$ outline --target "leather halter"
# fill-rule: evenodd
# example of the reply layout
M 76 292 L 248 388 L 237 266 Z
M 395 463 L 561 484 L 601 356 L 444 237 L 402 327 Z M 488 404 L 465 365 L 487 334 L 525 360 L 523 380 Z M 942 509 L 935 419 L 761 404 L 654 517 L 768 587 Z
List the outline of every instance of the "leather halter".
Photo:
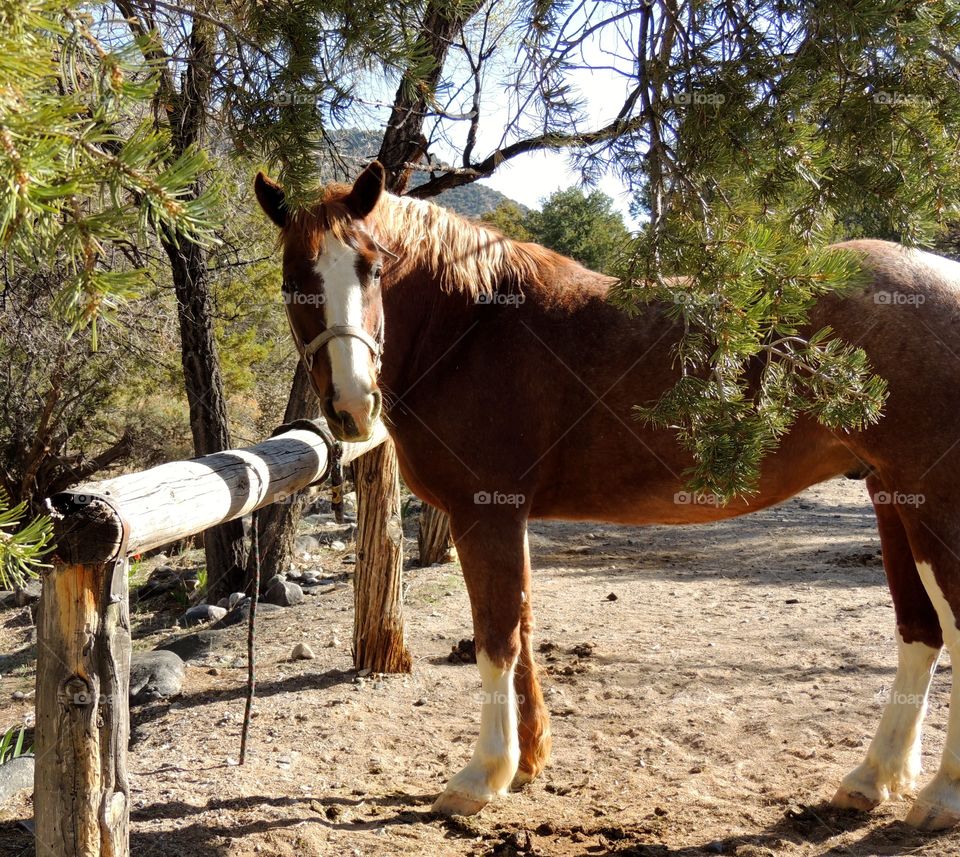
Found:
M 298 340 L 294 331 L 294 337 L 307 370 L 311 371 L 315 354 L 328 342 L 340 338 L 355 338 L 364 343 L 373 355 L 377 371 L 379 371 L 381 363 L 383 331 L 382 319 L 375 339 L 361 328 L 350 325 L 335 325 L 325 329 L 321 333 L 308 343 L 303 343 Z M 293 332 L 293 326 L 291 321 L 291 329 Z
M 294 326 L 289 303 L 285 302 L 285 310 L 289 327 L 297 349 L 308 373 L 311 373 L 316 353 L 325 345 L 334 339 L 349 338 L 357 339 L 365 344 L 374 358 L 375 371 L 379 374 L 381 368 L 384 332 L 383 314 L 381 310 L 380 320 L 375 339 L 362 328 L 351 325 L 336 325 L 326 328 L 309 342 L 301 340 Z M 399 256 L 375 241 L 375 245 L 380 253 L 398 261 Z M 317 390 L 319 396 L 321 391 Z

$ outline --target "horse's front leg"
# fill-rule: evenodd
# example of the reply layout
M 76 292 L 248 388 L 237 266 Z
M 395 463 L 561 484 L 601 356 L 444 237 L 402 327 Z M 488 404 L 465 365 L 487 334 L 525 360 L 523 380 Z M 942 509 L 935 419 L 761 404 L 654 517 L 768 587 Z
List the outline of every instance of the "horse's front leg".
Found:
M 481 706 L 480 733 L 470 762 L 450 779 L 445 790 L 436 800 L 433 810 L 449 814 L 469 815 L 478 812 L 497 795 L 507 791 L 517 772 L 521 757 L 518 727 L 518 700 L 515 685 L 515 674 L 521 650 L 521 619 L 524 614 L 526 565 L 525 521 L 515 509 L 512 517 L 502 508 L 480 506 L 459 513 L 451 511 L 451 527 L 471 602 L 478 666 L 481 679 Z

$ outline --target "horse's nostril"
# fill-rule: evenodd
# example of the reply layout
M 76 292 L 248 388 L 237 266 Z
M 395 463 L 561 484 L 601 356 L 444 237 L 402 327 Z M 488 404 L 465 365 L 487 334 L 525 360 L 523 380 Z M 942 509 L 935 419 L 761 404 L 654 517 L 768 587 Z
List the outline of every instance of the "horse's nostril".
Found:
M 359 435 L 356 423 L 353 417 L 345 411 L 337 411 L 337 417 L 346 436 L 351 437 Z

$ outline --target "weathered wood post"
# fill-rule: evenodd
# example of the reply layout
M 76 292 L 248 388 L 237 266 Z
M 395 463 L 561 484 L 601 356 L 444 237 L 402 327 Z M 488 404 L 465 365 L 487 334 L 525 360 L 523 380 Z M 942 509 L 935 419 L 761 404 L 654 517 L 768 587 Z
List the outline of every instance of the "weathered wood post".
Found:
M 235 519 L 305 488 L 328 472 L 328 443 L 312 429 L 294 428 L 255 446 L 162 465 L 58 494 L 48 501 L 55 528 L 56 556 L 53 568 L 44 574 L 38 621 L 37 720 L 35 747 L 35 833 L 39 857 L 129 857 L 129 794 L 126 765 L 129 736 L 129 699 L 130 636 L 127 569 L 127 555 L 153 549 Z M 373 634 L 373 639 L 398 639 L 409 670 L 409 656 L 402 646 L 403 628 L 398 589 L 387 593 L 383 603 L 390 606 L 387 634 Z M 380 426 L 368 442 L 342 445 L 342 460 L 348 462 L 384 443 L 386 431 Z M 364 619 L 374 629 L 379 617 L 373 601 Z M 392 506 L 398 527 L 400 508 Z
M 399 467 L 392 441 L 388 441 L 356 460 L 353 466 L 357 496 L 357 555 L 354 584 L 355 615 L 353 649 L 355 667 L 373 672 L 395 673 L 411 671 L 412 660 L 405 643 L 402 607 L 403 536 L 399 484 Z
M 418 536 L 418 561 L 421 569 L 437 563 L 450 562 L 456 555 L 451 536 L 449 518 L 445 513 L 428 503 L 424 502 L 420 514 Z
M 68 547 L 59 552 L 52 568 L 44 574 L 38 621 L 35 805 L 37 854 L 52 857 L 120 857 L 129 853 L 129 794 L 126 765 L 129 736 L 128 694 L 131 645 L 128 604 L 127 560 L 124 552 L 113 562 L 79 563 Z M 90 498 L 91 512 L 123 543 L 123 526 L 115 510 L 101 500 Z

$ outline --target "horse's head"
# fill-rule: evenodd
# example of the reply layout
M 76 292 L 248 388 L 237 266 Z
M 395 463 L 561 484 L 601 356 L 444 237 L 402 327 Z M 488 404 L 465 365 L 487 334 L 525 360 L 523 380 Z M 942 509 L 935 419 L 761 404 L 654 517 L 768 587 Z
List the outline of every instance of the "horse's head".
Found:
M 372 237 L 364 222 L 375 207 L 384 189 L 384 169 L 375 161 L 363 171 L 352 187 L 329 188 L 319 206 L 292 214 L 288 210 L 283 189 L 260 172 L 255 181 L 255 193 L 260 204 L 272 221 L 281 228 L 283 255 L 283 297 L 293 338 L 321 403 L 321 407 L 331 429 L 340 440 L 357 441 L 369 438 L 381 410 L 381 396 L 377 386 L 383 340 L 383 315 L 380 275 L 384 250 Z

